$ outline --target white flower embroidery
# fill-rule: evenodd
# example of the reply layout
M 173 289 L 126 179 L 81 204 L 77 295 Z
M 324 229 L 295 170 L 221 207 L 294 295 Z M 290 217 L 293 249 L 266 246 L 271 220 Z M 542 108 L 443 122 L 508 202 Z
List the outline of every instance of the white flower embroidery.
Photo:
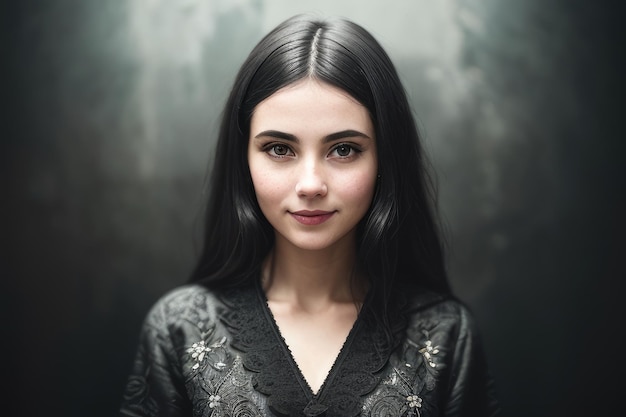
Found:
M 433 356 L 438 354 L 439 352 L 439 347 L 437 346 L 433 346 L 431 340 L 427 340 L 426 342 L 426 346 L 420 349 L 419 350 L 419 351 L 423 356 L 426 361 L 431 367 L 435 368 L 437 365 L 433 360 Z
M 409 406 L 409 407 L 414 408 L 421 408 L 422 406 L 422 398 L 416 395 L 409 395 L 406 399 Z
M 422 398 L 416 395 L 409 395 L 406 399 L 408 406 L 412 409 L 410 413 L 409 414 L 410 416 L 414 416 L 416 415 L 420 417 L 420 412 L 419 410 L 422 406 Z
M 191 356 L 196 362 L 192 367 L 193 371 L 194 370 L 198 369 L 201 363 L 205 358 L 207 353 L 210 352 L 216 348 L 223 346 L 226 340 L 225 336 L 218 342 L 210 346 L 206 346 L 204 340 L 193 344 L 191 347 L 186 350 L 186 352 L 191 354 Z M 213 365 L 220 370 L 224 369 L 226 365 L 223 362 L 219 362 Z
M 221 398 L 219 395 L 211 395 L 209 398 L 209 408 L 213 409 L 214 408 L 218 406 Z
M 200 363 L 204 360 L 205 354 L 211 350 L 208 346 L 206 346 L 204 341 L 199 341 L 201 342 L 194 343 L 191 347 L 187 349 L 187 353 L 191 353 L 191 357 L 196 360 L 196 362 L 191 369 L 195 370 L 199 367 Z

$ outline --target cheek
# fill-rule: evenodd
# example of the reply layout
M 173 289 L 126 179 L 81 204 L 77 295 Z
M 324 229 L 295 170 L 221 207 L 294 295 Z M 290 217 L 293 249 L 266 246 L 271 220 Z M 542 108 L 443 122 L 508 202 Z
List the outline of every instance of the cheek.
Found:
M 257 171 L 251 170 L 252 180 L 255 192 L 260 205 L 269 203 L 280 200 L 284 193 L 287 186 L 284 176 L 280 177 L 274 175 L 270 175 L 267 170 L 261 170 Z
M 373 196 L 376 182 L 376 178 L 368 173 L 362 175 L 358 175 L 351 178 L 345 182 L 341 192 L 345 199 L 357 204 L 365 206 L 364 208 L 369 207 Z

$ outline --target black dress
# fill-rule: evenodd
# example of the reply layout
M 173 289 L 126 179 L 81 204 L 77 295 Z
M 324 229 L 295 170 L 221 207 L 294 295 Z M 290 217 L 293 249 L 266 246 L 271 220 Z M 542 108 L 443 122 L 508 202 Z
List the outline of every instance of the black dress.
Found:
M 178 288 L 161 298 L 146 317 L 135 362 L 125 392 L 121 410 L 122 416 L 236 416 L 241 417 L 264 416 L 493 416 L 499 413 L 477 332 L 467 309 L 458 302 L 446 297 L 426 292 L 414 297 L 406 311 L 407 322 L 398 344 L 390 345 L 383 331 L 366 319 L 367 303 L 359 315 L 322 387 L 314 394 L 296 364 L 277 327 L 260 286 L 255 284 L 247 288 L 218 294 L 194 283 Z

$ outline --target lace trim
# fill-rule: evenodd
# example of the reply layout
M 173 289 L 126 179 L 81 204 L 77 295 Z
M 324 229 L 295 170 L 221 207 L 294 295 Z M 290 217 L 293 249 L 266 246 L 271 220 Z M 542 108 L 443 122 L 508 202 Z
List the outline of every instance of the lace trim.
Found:
M 233 336 L 232 346 L 244 353 L 243 358 L 243 366 L 254 373 L 252 381 L 255 389 L 268 396 L 268 405 L 273 412 L 280 416 L 303 416 L 314 417 L 325 413 L 350 417 L 359 415 L 361 409 L 362 397 L 374 390 L 380 381 L 380 373 L 389 359 L 391 350 L 382 331 L 372 328 L 360 315 L 337 359 L 318 394 L 314 395 L 303 377 L 294 370 L 293 360 L 289 353 L 276 348 L 276 341 L 273 325 L 264 311 L 264 297 L 261 288 L 257 285 L 246 289 L 234 290 L 223 295 L 222 300 L 226 307 L 220 316 L 223 323 L 230 329 Z

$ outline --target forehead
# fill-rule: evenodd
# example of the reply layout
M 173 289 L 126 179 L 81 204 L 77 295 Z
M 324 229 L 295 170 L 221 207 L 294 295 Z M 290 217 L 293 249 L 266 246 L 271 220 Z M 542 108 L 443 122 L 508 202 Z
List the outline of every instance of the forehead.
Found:
M 373 135 L 373 125 L 367 109 L 359 102 L 343 90 L 327 83 L 308 78 L 282 88 L 258 104 L 254 110 L 251 121 L 251 132 L 267 129 L 287 129 L 290 133 L 305 132 L 317 132 L 347 129 L 365 130 L 366 134 Z

